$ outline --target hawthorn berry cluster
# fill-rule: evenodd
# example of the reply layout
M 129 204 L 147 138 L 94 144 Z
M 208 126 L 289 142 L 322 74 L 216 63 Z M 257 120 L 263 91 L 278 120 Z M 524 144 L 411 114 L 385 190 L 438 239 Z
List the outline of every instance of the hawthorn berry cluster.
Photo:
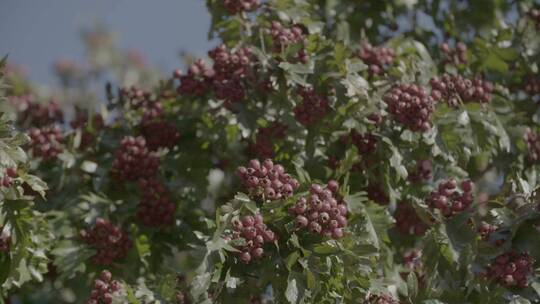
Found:
M 528 151 L 528 159 L 533 162 L 537 161 L 539 159 L 540 155 L 540 137 L 538 133 L 534 133 L 529 127 L 525 131 L 524 135 L 524 139 L 526 143 Z
M 256 159 L 252 159 L 249 163 L 248 167 L 241 166 L 237 168 L 237 174 L 240 178 L 243 185 L 247 188 L 251 195 L 259 197 L 263 195 L 266 200 L 278 200 L 292 196 L 295 189 L 299 188 L 299 182 L 288 174 L 285 171 L 284 167 L 278 164 L 274 164 L 271 159 L 265 159 L 262 163 Z
M 225 105 L 228 109 L 233 103 L 242 101 L 245 97 L 246 91 L 246 80 L 253 78 L 252 68 L 255 61 L 252 53 L 249 48 L 239 48 L 232 51 L 223 44 L 208 52 L 209 56 L 214 62 L 212 67 L 207 66 L 202 60 L 197 60 L 189 69 L 187 75 L 183 75 L 181 71 L 178 70 L 174 72 L 173 77 L 179 80 L 180 84 L 177 89 L 179 94 L 202 96 L 212 90 L 217 98 L 225 101 Z
M 272 158 L 274 155 L 274 142 L 277 140 L 281 140 L 285 138 L 287 129 L 287 125 L 281 123 L 276 121 L 272 123 L 268 126 L 259 128 L 254 142 L 249 145 L 250 152 L 260 158 L 266 159 L 267 158 Z
M 273 242 L 277 239 L 275 233 L 267 227 L 261 214 L 258 214 L 254 216 L 249 215 L 245 216 L 240 219 L 237 218 L 232 221 L 233 230 L 232 237 L 233 240 L 242 238 L 245 240 L 245 244 L 236 247 L 240 252 L 237 253 L 240 260 L 245 263 L 249 263 L 253 260 L 257 260 L 262 258 L 264 254 L 264 244 Z
M 378 139 L 374 134 L 368 133 L 360 133 L 355 130 L 351 130 L 350 134 L 350 138 L 352 143 L 357 148 L 359 155 L 369 155 L 375 152 L 378 140 Z
M 25 95 L 21 96 L 12 96 L 8 97 L 9 102 L 16 107 L 19 112 L 18 119 L 23 124 L 35 127 L 41 127 L 50 125 L 56 123 L 62 123 L 64 119 L 63 113 L 58 103 L 53 100 L 45 104 L 37 102 L 32 95 Z
M 467 79 L 459 75 L 452 75 L 445 74 L 442 76 L 433 78 L 429 81 L 433 89 L 431 95 L 435 101 L 445 100 L 449 106 L 456 107 L 463 103 L 477 102 L 482 103 L 489 103 L 491 100 L 491 93 L 493 89 L 493 85 L 489 82 L 478 78 L 472 79 L 474 80 Z
M 151 99 L 148 99 L 139 106 L 143 111 L 142 115 L 141 124 L 146 124 L 159 119 L 164 115 L 163 107 L 161 103 L 155 100 Z
M 309 126 L 317 121 L 322 119 L 330 110 L 329 101 L 324 97 L 319 95 L 311 88 L 301 88 L 298 93 L 302 99 L 302 101 L 294 107 L 293 111 L 296 120 L 305 126 Z
M 121 96 L 129 102 L 132 108 L 142 110 L 142 117 L 139 126 L 140 134 L 146 139 L 147 147 L 154 152 L 160 148 L 173 148 L 177 143 L 180 135 L 176 127 L 173 123 L 166 121 L 163 106 L 160 101 L 155 98 L 151 93 L 134 86 L 121 89 Z
M 122 259 L 126 257 L 128 252 L 132 245 L 132 242 L 122 228 L 116 226 L 109 221 L 98 217 L 93 228 L 89 230 L 82 230 L 80 234 L 83 241 L 96 250 L 96 254 L 91 259 L 93 263 L 103 265 L 110 265 L 116 260 Z
M 13 183 L 13 179 L 18 177 L 17 169 L 13 167 L 11 167 L 6 169 L 3 175 L 0 179 L 0 187 L 10 187 Z
M 139 221 L 143 224 L 150 227 L 159 227 L 171 225 L 174 219 L 174 214 L 176 210 L 176 206 L 170 197 L 164 185 L 156 179 L 140 179 L 138 182 L 138 186 L 142 193 L 141 202 L 138 204 L 136 216 Z
M 31 128 L 28 133 L 31 140 L 30 145 L 30 149 L 34 156 L 43 158 L 44 161 L 55 159 L 63 150 L 62 144 L 63 142 L 63 135 L 61 129 L 57 126 L 52 125 L 39 128 Z
M 394 60 L 395 54 L 394 50 L 390 48 L 379 46 L 380 47 L 375 47 L 368 43 L 365 43 L 358 52 L 357 55 L 368 67 L 369 74 L 370 76 L 379 75 L 383 74 L 387 67 L 392 64 Z
M 109 271 L 105 270 L 101 272 L 101 273 L 99 278 L 94 281 L 94 285 L 92 291 L 91 289 L 90 298 L 86 302 L 86 304 L 111 304 L 113 300 L 113 295 L 118 292 L 122 290 L 122 284 L 118 281 L 112 279 L 112 275 Z
M 10 250 L 11 240 L 11 236 L 7 234 L 4 230 L 4 227 L 0 227 L 0 252 L 7 252 Z
M 401 233 L 406 234 L 413 234 L 419 236 L 423 235 L 427 229 L 427 227 L 420 218 L 417 214 L 414 208 L 409 201 L 405 201 L 399 202 L 395 211 L 394 216 L 396 220 L 396 227 Z
M 347 226 L 347 216 L 348 210 L 346 204 L 342 201 L 338 201 L 336 196 L 339 186 L 337 182 L 332 180 L 327 183 L 326 188 L 319 184 L 312 184 L 307 198 L 303 197 L 299 198 L 295 205 L 289 208 L 289 213 L 295 217 L 295 227 L 298 229 L 307 229 L 312 233 L 336 239 L 343 237 L 344 233 L 343 229 Z
M 143 116 L 139 127 L 141 134 L 145 139 L 150 150 L 155 151 L 161 148 L 172 148 L 177 144 L 180 134 L 174 124 L 165 120 L 161 103 L 156 101 L 148 104 L 144 107 Z
M 433 191 L 426 200 L 428 205 L 432 208 L 440 210 L 444 216 L 449 217 L 463 211 L 473 203 L 473 182 L 470 180 L 465 180 L 460 183 L 461 191 L 458 190 L 457 183 L 455 179 L 450 179 L 439 184 L 437 191 Z
M 171 149 L 177 144 L 180 137 L 178 130 L 174 124 L 167 121 L 163 119 L 158 119 L 156 120 L 142 123 L 140 126 L 140 130 L 141 134 L 146 140 L 148 148 L 152 151 L 155 151 L 161 148 L 167 148 Z
M 457 42 L 454 49 L 451 48 L 448 43 L 442 43 L 439 47 L 443 55 L 443 61 L 442 59 L 443 66 L 447 64 L 452 65 L 467 64 L 467 46 L 461 42 Z
M 173 74 L 174 78 L 179 80 L 181 82 L 177 88 L 177 92 L 182 95 L 193 95 L 199 97 L 204 96 L 211 87 L 212 83 L 212 79 L 214 75 L 214 70 L 205 63 L 202 59 L 198 59 L 190 66 L 186 75 L 183 74 L 180 70 L 176 70 Z
M 154 177 L 159 169 L 160 161 L 158 157 L 148 149 L 145 139 L 141 136 L 137 137 L 127 136 L 122 139 L 120 148 L 116 151 L 115 158 L 112 165 L 113 174 L 118 180 L 125 181 L 136 181 L 140 179 L 148 179 Z
M 235 15 L 242 12 L 250 12 L 255 10 L 261 5 L 261 1 L 259 0 L 222 0 L 222 4 L 223 6 L 227 11 L 230 15 Z
M 306 38 L 303 30 L 301 26 L 294 24 L 288 27 L 277 21 L 272 21 L 271 25 L 267 32 L 271 35 L 275 52 L 280 52 L 284 49 L 291 45 L 304 42 Z
M 429 130 L 431 126 L 430 118 L 434 110 L 434 101 L 432 97 L 428 95 L 425 89 L 415 84 L 401 84 L 392 88 L 390 92 L 386 93 L 383 98 L 387 105 L 389 113 L 400 123 L 406 126 L 412 131 L 421 132 Z
M 418 183 L 428 181 L 432 178 L 432 174 L 433 166 L 431 161 L 427 159 L 425 159 L 417 162 L 417 166 L 416 170 L 411 172 L 408 177 L 411 182 Z
M 381 294 L 379 295 L 371 294 L 368 299 L 367 299 L 362 303 L 367 304 L 399 304 L 399 301 L 395 299 L 395 298 L 388 294 Z
M 131 108 L 137 109 L 141 107 L 146 106 L 152 98 L 152 94 L 150 92 L 146 91 L 141 88 L 137 86 L 133 86 L 129 87 L 125 87 L 121 88 L 120 93 L 121 100 L 128 103 Z
M 495 225 L 490 224 L 486 222 L 482 221 L 480 225 L 477 230 L 478 234 L 480 235 L 481 239 L 485 241 L 489 240 L 490 234 L 498 229 L 499 228 Z
M 528 286 L 528 278 L 533 272 L 533 259 L 528 253 L 524 252 L 519 253 L 515 250 L 511 250 L 496 257 L 492 263 L 488 265 L 486 275 L 487 277 L 496 281 L 500 284 L 506 287 L 513 287 L 524 288 Z
M 251 50 L 248 48 L 239 48 L 235 50 L 230 50 L 223 43 L 209 52 L 209 56 L 214 62 L 213 66 L 214 74 L 212 81 L 213 90 L 217 98 L 225 100 L 228 106 L 232 103 L 240 101 L 244 99 L 246 90 L 244 82 L 244 79 L 250 77 L 253 61 L 253 56 Z

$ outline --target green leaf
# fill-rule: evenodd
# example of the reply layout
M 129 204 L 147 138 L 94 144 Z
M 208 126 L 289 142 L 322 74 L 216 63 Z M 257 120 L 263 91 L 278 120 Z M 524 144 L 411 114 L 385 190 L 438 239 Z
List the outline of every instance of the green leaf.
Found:
M 407 279 L 407 285 L 408 293 L 410 296 L 410 297 L 414 298 L 417 296 L 418 292 L 418 280 L 414 271 L 412 271 L 408 274 Z
M 286 259 L 285 264 L 288 270 L 291 271 L 293 266 L 295 265 L 298 260 L 299 256 L 300 258 L 300 253 L 297 251 L 293 251 Z

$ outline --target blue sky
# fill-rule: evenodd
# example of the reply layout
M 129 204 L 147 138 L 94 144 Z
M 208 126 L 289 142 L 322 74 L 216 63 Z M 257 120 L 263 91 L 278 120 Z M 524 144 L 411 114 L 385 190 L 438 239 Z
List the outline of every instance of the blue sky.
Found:
M 11 61 L 26 66 L 30 79 L 40 82 L 51 84 L 55 82 L 52 71 L 54 61 L 61 58 L 81 59 L 85 55 L 80 38 L 81 29 L 90 27 L 100 21 L 117 34 L 119 44 L 121 48 L 139 50 L 147 59 L 149 63 L 168 71 L 180 66 L 178 51 L 183 50 L 196 54 L 204 55 L 215 43 L 209 42 L 207 36 L 210 20 L 204 0 L 121 0 L 108 1 L 102 0 L 30 0 L 26 1 L 14 0 L 0 0 L 0 55 L 8 53 Z

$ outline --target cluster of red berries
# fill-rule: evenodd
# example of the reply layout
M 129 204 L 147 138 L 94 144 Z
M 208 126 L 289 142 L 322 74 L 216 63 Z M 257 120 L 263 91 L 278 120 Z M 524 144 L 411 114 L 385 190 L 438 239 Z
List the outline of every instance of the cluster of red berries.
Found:
M 120 148 L 117 151 L 112 166 L 113 173 L 116 178 L 122 181 L 136 181 L 140 179 L 147 179 L 155 176 L 159 168 L 160 162 L 159 158 L 147 148 L 146 140 L 141 136 L 137 137 L 128 136 L 122 139 Z
M 467 46 L 461 42 L 456 43 L 454 50 L 451 48 L 448 43 L 442 43 L 439 47 L 443 55 L 443 59 L 442 61 L 443 65 L 450 64 L 448 65 L 452 65 L 467 64 Z
M 139 127 L 142 135 L 146 140 L 148 148 L 154 152 L 160 148 L 172 148 L 177 144 L 180 134 L 174 124 L 165 120 L 161 103 L 154 101 L 146 104 L 143 109 L 144 110 L 142 119 Z
M 299 188 L 299 182 L 290 175 L 286 173 L 284 167 L 278 164 L 274 164 L 271 159 L 265 159 L 262 163 L 255 159 L 254 159 L 249 162 L 249 166 L 247 168 L 242 166 L 237 168 L 237 173 L 241 180 L 241 183 L 247 188 L 251 195 L 256 196 L 264 196 L 265 199 L 270 200 L 278 200 L 292 196 L 295 189 Z
M 409 175 L 408 178 L 411 182 L 418 183 L 428 181 L 432 178 L 432 174 L 433 166 L 431 161 L 427 159 L 425 159 L 417 162 L 416 170 L 412 171 Z
M 132 245 L 132 243 L 127 234 L 121 228 L 116 226 L 109 221 L 102 218 L 98 218 L 95 223 L 95 226 L 90 230 L 81 230 L 81 236 L 82 240 L 96 250 L 96 254 L 92 258 L 92 263 L 103 265 L 110 265 L 116 260 L 125 258 Z
M 174 214 L 176 210 L 176 206 L 170 197 L 164 185 L 155 179 L 146 180 L 142 179 L 137 183 L 142 192 L 141 200 L 138 206 L 136 215 L 138 220 L 144 225 L 152 227 L 158 227 L 172 225 L 174 218 Z
M 528 151 L 528 156 L 529 160 L 534 162 L 538 160 L 540 156 L 540 137 L 538 133 L 534 133 L 529 127 L 525 131 L 524 135 L 524 139 L 526 143 Z
M 274 155 L 274 142 L 285 138 L 287 129 L 287 125 L 283 124 L 279 122 L 274 122 L 269 125 L 270 126 L 259 128 L 254 142 L 250 144 L 249 148 L 250 152 L 260 158 L 266 159 L 267 158 L 272 158 Z
M 411 84 L 402 84 L 390 89 L 392 90 L 384 95 L 383 100 L 387 103 L 389 113 L 400 123 L 406 126 L 413 131 L 426 131 L 430 129 L 431 125 L 430 121 L 432 113 L 434 112 L 434 101 L 431 96 L 429 96 L 425 89 L 417 85 Z
M 304 31 L 300 25 L 291 25 L 290 27 L 286 27 L 281 23 L 277 21 L 272 21 L 270 29 L 268 29 L 268 33 L 271 35 L 275 52 L 280 52 L 284 49 L 291 45 L 298 43 L 303 43 L 305 40 L 305 36 Z
M 486 276 L 491 279 L 495 280 L 502 285 L 506 287 L 513 287 L 524 288 L 528 286 L 528 277 L 533 273 L 533 258 L 526 252 L 518 253 L 515 249 L 497 256 L 494 260 L 494 262 L 487 267 Z
M 237 14 L 241 12 L 250 12 L 255 10 L 261 5 L 261 1 L 259 0 L 222 0 L 222 4 L 229 14 L 233 15 Z
M 330 108 L 328 100 L 322 96 L 318 95 L 312 88 L 304 88 L 300 89 L 298 94 L 302 97 L 302 101 L 294 107 L 293 111 L 296 120 L 305 126 L 308 126 L 323 118 L 330 110 Z
M 127 101 L 131 108 L 137 109 L 141 107 L 146 105 L 152 97 L 152 95 L 150 92 L 146 91 L 141 88 L 137 86 L 132 86 L 130 87 L 125 87 L 121 88 L 120 92 L 120 96 L 124 102 Z
M 427 229 L 427 227 L 420 218 L 417 214 L 413 206 L 407 201 L 399 202 L 395 211 L 394 216 L 396 220 L 396 227 L 401 233 L 406 234 L 413 234 L 419 236 L 423 235 Z
M 3 175 L 0 179 L 0 187 L 10 187 L 13 183 L 13 179 L 18 177 L 17 169 L 13 167 L 11 167 L 6 169 Z
M 26 95 L 22 96 L 13 96 L 9 97 L 10 103 L 14 105 L 20 112 L 18 119 L 24 124 L 36 127 L 41 127 L 63 122 L 64 116 L 59 104 L 53 100 L 46 104 L 43 104 L 36 101 L 32 95 Z
M 382 294 L 378 295 L 372 294 L 362 303 L 367 304 L 399 304 L 399 301 L 395 299 L 395 298 L 388 294 Z
M 181 71 L 177 70 L 173 73 L 173 77 L 181 82 L 177 88 L 177 92 L 180 94 L 185 95 L 204 96 L 208 91 L 211 87 L 214 74 L 214 70 L 205 63 L 202 59 L 198 59 L 190 66 L 186 75 L 183 75 Z
M 470 180 L 465 180 L 461 182 L 461 191 L 458 190 L 457 183 L 455 179 L 450 179 L 439 184 L 437 191 L 433 191 L 428 197 L 427 200 L 428 205 L 432 208 L 440 210 L 444 216 L 448 217 L 463 211 L 471 205 L 473 201 L 473 189 L 474 183 Z
M 142 136 L 146 139 L 147 145 L 150 150 L 155 151 L 161 148 L 167 148 L 171 149 L 177 144 L 180 137 L 178 130 L 174 124 L 164 120 L 165 119 L 160 119 L 153 121 L 144 123 L 140 125 L 140 131 Z
M 250 73 L 250 68 L 252 61 L 253 55 L 250 49 L 245 47 L 234 50 L 229 49 L 225 44 L 221 44 L 208 52 L 209 56 L 213 61 L 213 69 L 217 77 L 219 75 L 223 77 L 230 76 L 226 78 L 246 78 Z
M 90 298 L 86 302 L 86 304 L 111 304 L 113 300 L 113 295 L 118 292 L 122 290 L 122 284 L 118 281 L 112 279 L 112 275 L 109 271 L 105 270 L 100 274 L 100 277 L 94 281 L 94 285 L 92 291 L 91 289 Z
M 379 75 L 383 74 L 386 68 L 391 65 L 394 60 L 395 54 L 394 50 L 390 48 L 379 46 L 380 47 L 375 47 L 366 42 L 358 52 L 358 57 L 367 65 L 370 76 Z
M 234 50 L 230 50 L 223 43 L 217 47 L 209 52 L 209 57 L 213 59 L 214 65 L 213 64 L 214 75 L 212 79 L 212 84 L 216 98 L 225 100 L 229 107 L 231 103 L 238 102 L 244 99 L 246 89 L 243 80 L 250 76 L 253 56 L 249 48 L 241 48 Z
M 540 29 L 540 9 L 534 8 L 532 9 L 530 9 L 530 10 L 527 14 L 532 20 L 534 22 L 537 29 Z
M 4 232 L 4 227 L 0 227 L 0 252 L 7 252 L 10 250 L 11 240 L 11 236 Z
M 365 190 L 367 193 L 368 198 L 372 201 L 380 205 L 387 205 L 389 202 L 389 198 L 385 192 L 381 187 L 381 186 L 375 183 L 370 183 L 366 188 Z
M 350 134 L 350 138 L 353 145 L 355 145 L 360 155 L 369 155 L 375 152 L 378 140 L 378 139 L 374 134 L 368 133 L 360 133 L 355 130 L 351 130 Z
M 147 147 L 154 152 L 160 148 L 171 148 L 176 145 L 180 135 L 175 125 L 165 120 L 163 106 L 150 92 L 147 92 L 137 87 L 132 87 L 128 88 L 123 88 L 121 92 L 122 96 L 128 100 L 133 108 L 142 110 L 142 116 L 139 128 L 141 135 L 146 139 Z
M 433 89 L 431 95 L 434 101 L 445 100 L 449 106 L 456 107 L 463 103 L 475 102 L 484 103 L 489 103 L 491 100 L 491 93 L 493 90 L 493 85 L 489 82 L 476 77 L 474 80 L 467 79 L 459 75 L 451 75 L 445 74 L 441 77 L 431 78 L 430 83 Z
M 94 114 L 92 117 L 92 131 L 89 127 L 89 116 L 88 111 L 83 111 L 77 108 L 75 114 L 75 118 L 69 123 L 73 129 L 81 129 L 81 143 L 80 145 L 82 148 L 87 147 L 93 143 L 95 139 L 95 132 L 99 132 L 103 128 L 105 124 L 103 118 L 100 114 Z
M 154 121 L 159 119 L 163 117 L 164 113 L 163 107 L 161 103 L 155 100 L 150 99 L 146 99 L 139 107 L 143 110 L 141 122 L 141 124 L 146 124 Z
M 262 215 L 258 214 L 254 216 L 249 215 L 245 216 L 240 219 L 237 218 L 232 221 L 233 228 L 232 239 L 236 239 L 243 238 L 246 243 L 235 248 L 241 252 L 238 252 L 239 259 L 244 263 L 248 263 L 253 260 L 257 260 L 262 258 L 264 254 L 264 244 L 273 242 L 277 239 L 275 233 L 267 227 L 264 223 Z
M 499 228 L 495 225 L 490 224 L 486 222 L 482 221 L 480 225 L 477 230 L 479 235 L 480 235 L 481 239 L 485 241 L 489 240 L 490 234 L 498 229 Z
M 332 180 L 327 183 L 326 188 L 318 184 L 311 184 L 309 195 L 307 198 L 303 197 L 299 198 L 295 205 L 289 208 L 289 213 L 295 217 L 295 226 L 298 230 L 307 228 L 311 233 L 333 238 L 336 239 L 343 237 L 344 233 L 343 229 L 347 226 L 347 216 L 348 210 L 346 204 L 342 201 L 338 201 L 336 196 L 339 189 L 338 183 Z
M 63 150 L 62 144 L 63 142 L 63 135 L 61 129 L 57 126 L 52 125 L 39 128 L 33 128 L 29 130 L 29 136 L 31 140 L 30 148 L 34 156 L 43 158 L 44 161 L 55 159 Z
M 525 91 L 528 95 L 532 97 L 540 95 L 540 79 L 535 78 L 531 76 L 532 77 L 527 77 L 525 83 Z
M 217 98 L 225 101 L 225 107 L 230 108 L 233 103 L 238 102 L 244 99 L 246 89 L 245 80 L 252 78 L 253 54 L 249 48 L 241 48 L 233 50 L 222 44 L 207 53 L 213 61 L 213 66 L 209 67 L 201 60 L 197 60 L 189 69 L 187 75 L 184 75 L 178 70 L 174 72 L 173 77 L 179 80 L 180 84 L 177 89 L 178 93 L 190 95 L 201 96 L 212 90 Z
M 287 125 L 283 124 L 276 121 L 272 123 L 267 127 L 261 128 L 260 127 L 255 138 L 255 141 L 249 145 L 249 150 L 255 155 L 260 158 L 270 158 L 274 157 L 274 141 L 279 140 L 285 138 L 287 130 Z

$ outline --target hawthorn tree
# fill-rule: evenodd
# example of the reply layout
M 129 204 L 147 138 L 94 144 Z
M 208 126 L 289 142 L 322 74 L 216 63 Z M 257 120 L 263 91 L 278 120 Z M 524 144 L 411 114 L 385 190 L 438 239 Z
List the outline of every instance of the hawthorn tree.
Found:
M 147 66 L 136 52 L 119 50 L 103 28 L 83 33 L 89 56 L 84 66 L 65 59 L 54 65 L 61 85 L 48 95 L 28 81 L 14 65 L 2 68 L 2 115 L 0 119 L 0 293 L 4 303 L 372 303 L 530 303 L 539 302 L 540 218 L 538 190 L 540 165 L 540 71 L 540 5 L 532 1 L 499 1 L 207 0 L 212 19 L 210 37 L 220 41 L 204 58 L 187 58 L 187 69 L 172 69 L 168 77 Z M 102 96 L 97 88 L 105 75 L 110 79 Z

